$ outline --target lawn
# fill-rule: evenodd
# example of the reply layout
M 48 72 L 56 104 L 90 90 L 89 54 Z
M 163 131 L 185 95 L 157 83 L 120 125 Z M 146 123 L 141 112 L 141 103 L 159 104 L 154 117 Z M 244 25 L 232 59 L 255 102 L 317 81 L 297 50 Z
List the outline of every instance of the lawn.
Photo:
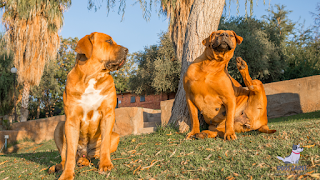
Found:
M 91 167 L 75 167 L 75 179 L 175 179 L 288 179 L 286 178 L 295 179 L 300 178 L 309 179 L 313 179 L 320 176 L 320 111 L 316 112 L 303 114 L 269 120 L 269 127 L 278 131 L 270 135 L 257 132 L 239 133 L 237 135 L 238 139 L 234 141 L 224 141 L 220 138 L 200 140 L 185 140 L 185 134 L 180 134 L 175 130 L 171 128 L 161 128 L 155 133 L 146 135 L 122 137 L 117 151 L 111 155 L 112 161 L 115 167 L 113 170 L 105 174 L 100 175 L 97 170 L 98 160 L 93 160 Z M 30 142 L 20 142 L 20 148 L 17 152 L 3 155 L 0 156 L 0 179 L 56 179 L 61 175 L 61 171 L 52 175 L 48 175 L 47 171 L 49 167 L 60 162 L 60 156 L 56 148 L 53 140 L 38 144 L 34 144 Z M 302 146 L 306 146 L 301 154 L 299 164 L 294 166 L 301 166 L 304 170 L 291 170 L 282 168 L 284 166 L 295 169 L 292 165 L 286 165 L 275 157 L 279 156 L 283 157 L 291 155 L 292 145 L 298 143 Z

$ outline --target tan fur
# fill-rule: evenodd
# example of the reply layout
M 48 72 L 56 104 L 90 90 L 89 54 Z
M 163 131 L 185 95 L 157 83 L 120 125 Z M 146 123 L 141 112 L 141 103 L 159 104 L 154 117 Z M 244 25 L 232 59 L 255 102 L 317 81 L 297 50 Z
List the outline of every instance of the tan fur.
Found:
M 82 38 L 77 44 L 76 51 L 78 53 L 75 67 L 68 73 L 66 88 L 63 96 L 66 118 L 66 122 L 61 122 L 57 125 L 54 136 L 56 145 L 61 156 L 61 163 L 49 169 L 49 173 L 61 170 L 64 170 L 59 179 L 73 179 L 75 163 L 79 166 L 87 166 L 91 158 L 100 158 L 99 168 L 100 172 L 110 170 L 114 167 L 113 166 L 110 157 L 110 153 L 116 151 L 119 141 L 119 134 L 112 132 L 112 130 L 115 120 L 116 94 L 113 78 L 109 73 L 112 69 L 106 69 L 107 64 L 120 65 L 115 68 L 119 68 L 124 63 L 128 50 L 114 42 L 111 37 L 105 34 L 96 32 Z
M 269 130 L 267 124 L 267 100 L 262 83 L 258 80 L 252 80 L 249 74 L 247 64 L 241 58 L 237 58 L 237 65 L 246 85 L 249 89 L 243 87 L 229 75 L 227 68 L 230 60 L 233 56 L 236 45 L 241 43 L 243 38 L 237 35 L 234 31 L 226 30 L 221 30 L 212 33 L 208 38 L 204 39 L 202 43 L 206 46 L 205 50 L 188 68 L 184 76 L 184 88 L 186 92 L 186 98 L 191 120 L 192 128 L 190 133 L 188 133 L 187 138 L 195 137 L 198 138 L 213 138 L 219 135 L 229 140 L 233 140 L 237 138 L 235 132 L 243 132 L 253 130 L 257 130 L 264 132 L 272 133 L 276 130 Z M 209 124 L 209 130 L 200 132 L 198 116 L 198 109 L 201 112 L 207 124 Z M 223 44 L 228 44 L 230 49 L 224 48 Z

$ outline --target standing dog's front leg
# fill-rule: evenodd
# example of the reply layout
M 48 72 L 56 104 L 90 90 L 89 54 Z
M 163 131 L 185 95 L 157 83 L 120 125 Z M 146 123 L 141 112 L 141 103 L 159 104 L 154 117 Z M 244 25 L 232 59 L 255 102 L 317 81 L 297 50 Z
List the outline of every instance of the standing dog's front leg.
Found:
M 101 143 L 100 156 L 99 171 L 100 173 L 108 171 L 112 169 L 113 167 L 110 156 L 111 150 L 111 140 L 112 130 L 115 120 L 115 109 L 113 108 L 107 108 L 106 110 L 102 112 L 102 116 L 103 115 L 100 123 L 101 135 Z
M 237 139 L 234 129 L 234 119 L 236 107 L 236 98 L 233 96 L 229 96 L 229 98 L 225 100 L 224 104 L 226 109 L 226 118 L 224 139 L 230 140 L 230 139 L 234 140 Z M 235 98 L 232 98 L 233 97 Z
M 80 123 L 80 119 L 75 119 L 80 117 L 77 116 L 69 115 L 66 116 L 65 127 L 65 132 L 67 144 L 67 154 L 65 166 L 64 170 L 62 174 L 59 179 L 60 180 L 72 180 L 74 177 L 75 160 L 76 156 L 77 147 L 79 139 Z

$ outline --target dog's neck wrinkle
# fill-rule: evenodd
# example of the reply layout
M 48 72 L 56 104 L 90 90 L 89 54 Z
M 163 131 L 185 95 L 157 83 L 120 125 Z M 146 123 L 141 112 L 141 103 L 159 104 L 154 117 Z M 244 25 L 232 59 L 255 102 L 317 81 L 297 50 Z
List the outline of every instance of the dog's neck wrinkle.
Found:
M 104 76 L 105 74 L 109 74 L 110 72 L 106 70 L 105 72 L 102 72 L 103 70 L 104 65 L 98 62 L 94 62 L 90 63 L 85 63 L 81 65 L 77 64 L 76 68 L 79 76 L 80 81 L 84 82 L 86 85 L 91 78 L 96 78 L 96 80 L 98 80 Z M 103 74 L 104 75 L 101 75 L 101 71 Z

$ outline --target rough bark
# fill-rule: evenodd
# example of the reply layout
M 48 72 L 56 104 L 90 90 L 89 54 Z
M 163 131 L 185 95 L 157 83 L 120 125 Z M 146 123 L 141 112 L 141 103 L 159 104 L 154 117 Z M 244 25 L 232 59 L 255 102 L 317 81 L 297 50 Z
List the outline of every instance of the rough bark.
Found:
M 38 102 L 37 111 L 36 119 L 39 119 L 40 115 L 40 108 L 41 102 L 40 98 L 38 98 Z
M 30 88 L 30 83 L 26 81 L 25 80 L 24 85 L 22 97 L 20 113 L 21 113 L 21 117 L 20 122 L 24 122 L 27 121 L 28 115 L 29 114 L 28 109 L 29 100 Z
M 195 0 L 191 8 L 189 17 L 187 22 L 182 56 L 182 65 L 180 79 L 178 89 L 172 109 L 171 119 L 170 117 L 169 123 L 173 124 L 178 127 L 180 132 L 185 132 L 189 130 L 191 125 L 190 121 L 189 114 L 186 102 L 185 93 L 183 86 L 183 77 L 189 65 L 203 52 L 205 48 L 202 44 L 202 40 L 209 36 L 211 32 L 216 31 L 218 28 L 219 23 L 223 10 L 225 0 Z M 176 52 L 180 52 L 177 49 Z

